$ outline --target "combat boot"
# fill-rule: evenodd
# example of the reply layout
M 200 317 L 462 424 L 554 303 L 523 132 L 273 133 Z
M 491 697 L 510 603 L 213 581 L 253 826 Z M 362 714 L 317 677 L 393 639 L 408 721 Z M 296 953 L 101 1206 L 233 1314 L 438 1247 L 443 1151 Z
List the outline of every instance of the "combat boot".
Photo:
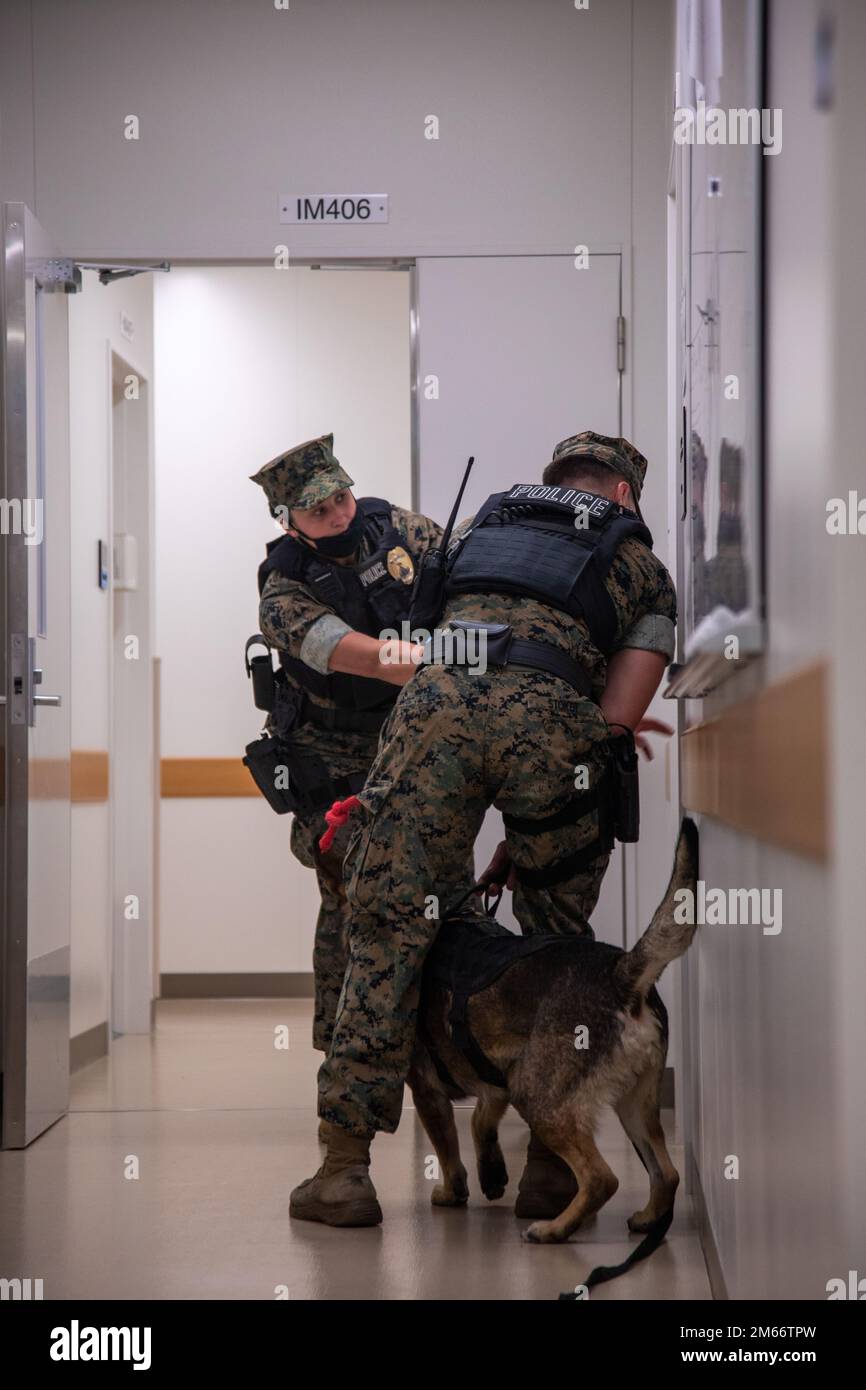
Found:
M 382 1212 L 369 1173 L 371 1137 L 357 1136 L 327 1121 L 321 1121 L 320 1129 L 326 1148 L 325 1160 L 313 1178 L 305 1180 L 290 1195 L 289 1215 L 297 1219 L 317 1221 L 334 1226 L 371 1226 L 382 1222 Z
M 520 1179 L 514 1211 L 518 1218 L 548 1219 L 558 1216 L 574 1198 L 578 1189 L 578 1184 L 569 1166 L 546 1146 L 530 1131 L 525 1169 Z

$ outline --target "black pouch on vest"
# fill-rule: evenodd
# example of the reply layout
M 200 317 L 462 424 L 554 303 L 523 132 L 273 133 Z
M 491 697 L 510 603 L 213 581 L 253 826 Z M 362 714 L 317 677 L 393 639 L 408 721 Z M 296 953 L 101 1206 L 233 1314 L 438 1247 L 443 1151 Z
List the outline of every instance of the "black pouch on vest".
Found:
M 359 790 L 365 779 L 362 775 L 334 780 L 324 760 L 316 754 L 299 752 L 278 738 L 264 735 L 246 747 L 246 755 L 243 759 L 259 789 L 278 814 L 293 813 L 305 820 L 320 815 L 338 798 Z M 288 782 L 288 786 L 277 785 L 278 778 L 281 783 Z
M 290 787 L 277 787 L 277 777 L 287 765 L 285 747 L 276 739 L 265 735 L 246 746 L 243 763 L 249 770 L 257 786 L 273 809 L 280 814 L 298 811 L 299 804 Z
M 623 843 L 637 842 L 639 838 L 639 785 L 638 761 L 632 730 L 626 729 L 620 734 L 611 736 L 608 742 L 610 761 L 609 768 L 612 827 L 615 838 Z
M 506 663 L 513 636 L 511 625 L 502 623 L 494 624 L 473 621 L 453 619 L 449 622 L 449 627 L 456 630 L 472 631 L 476 630 L 485 632 L 485 653 L 487 664 L 494 667 L 501 666 Z
M 273 709 L 276 691 L 275 680 L 270 648 L 261 633 L 257 633 L 248 639 L 245 646 L 245 666 L 247 675 L 252 681 L 255 708 L 269 712 Z M 249 650 L 252 645 L 263 645 L 266 649 L 265 654 L 250 658 Z
M 446 563 L 444 555 L 439 551 L 428 551 L 420 560 L 412 593 L 408 620 L 411 630 L 423 629 L 427 632 L 433 631 L 442 615 L 445 603 L 445 585 Z

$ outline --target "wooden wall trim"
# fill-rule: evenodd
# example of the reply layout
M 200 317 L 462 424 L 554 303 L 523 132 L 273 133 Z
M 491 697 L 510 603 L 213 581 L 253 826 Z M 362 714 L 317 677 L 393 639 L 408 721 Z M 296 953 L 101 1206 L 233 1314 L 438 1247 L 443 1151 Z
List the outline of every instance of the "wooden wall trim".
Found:
M 261 795 L 251 775 L 239 757 L 229 758 L 162 758 L 161 763 L 161 797 L 257 797 Z
M 107 802 L 109 798 L 109 755 L 107 751 L 72 749 L 69 760 L 30 758 L 28 768 L 30 797 L 37 800 L 57 800 L 75 803 Z M 0 782 L 4 775 L 4 750 L 0 748 Z
M 72 749 L 71 754 L 71 799 L 72 803 L 95 802 L 107 802 L 109 798 L 109 751 Z
M 263 998 L 314 998 L 314 976 L 312 972 L 273 972 L 245 973 L 227 972 L 223 973 L 163 973 L 160 978 L 160 995 L 162 999 L 194 999 L 209 998 L 232 999 Z
M 68 802 L 70 798 L 70 761 L 64 758 L 41 758 L 31 757 L 28 761 L 28 795 L 31 800 Z
M 826 862 L 829 856 L 830 837 L 829 816 L 828 666 L 820 662 L 777 682 L 687 731 L 680 742 L 681 800 L 685 808 L 712 817 L 758 839 Z

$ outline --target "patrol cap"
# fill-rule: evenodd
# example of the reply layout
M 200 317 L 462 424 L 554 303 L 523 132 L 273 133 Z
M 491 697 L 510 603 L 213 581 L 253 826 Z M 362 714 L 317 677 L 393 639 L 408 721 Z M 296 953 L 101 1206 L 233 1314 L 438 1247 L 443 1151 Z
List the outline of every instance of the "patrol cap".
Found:
M 272 515 L 276 516 L 278 507 L 308 509 L 340 489 L 352 487 L 353 482 L 333 454 L 333 433 L 301 443 L 272 459 L 250 478 L 261 486 L 266 494 Z
M 591 431 L 585 431 L 560 441 L 555 447 L 551 462 L 558 462 L 565 459 L 580 458 L 597 462 L 619 473 L 630 484 L 636 503 L 639 499 L 647 468 L 647 459 L 624 437 L 610 437 Z

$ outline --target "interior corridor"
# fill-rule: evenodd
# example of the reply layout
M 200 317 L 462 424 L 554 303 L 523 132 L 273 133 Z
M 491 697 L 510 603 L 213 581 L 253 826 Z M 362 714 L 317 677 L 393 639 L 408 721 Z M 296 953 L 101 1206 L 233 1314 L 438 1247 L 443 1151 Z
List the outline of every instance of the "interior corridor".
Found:
M 594 1266 L 619 1263 L 639 1242 L 626 1229 L 627 1216 L 646 1201 L 646 1180 L 640 1162 L 612 1112 L 605 1112 L 598 1145 L 621 1181 L 619 1190 L 595 1220 L 565 1246 L 523 1245 L 512 1209 L 526 1145 L 527 1128 L 512 1109 L 500 1128 L 510 1183 L 504 1198 L 490 1204 L 481 1196 L 471 1162 L 470 1101 L 457 1108 L 463 1160 L 469 1170 L 470 1203 L 460 1210 L 430 1206 L 429 1141 L 409 1106 L 395 1135 L 376 1138 L 371 1168 L 385 1215 L 381 1228 L 346 1230 L 288 1220 L 289 1189 L 318 1167 L 314 1079 L 320 1056 L 310 1045 L 311 1000 L 160 1000 L 153 1037 L 128 1035 L 115 1039 L 110 1054 L 73 1074 L 70 1113 L 24 1150 L 6 1152 L 0 1165 L 0 1244 L 13 1266 L 43 1280 L 45 1300 L 272 1299 L 281 1284 L 290 1299 L 396 1300 L 553 1300 L 579 1283 Z M 710 1300 L 711 1292 L 689 1199 L 681 1184 L 674 1222 L 662 1247 L 621 1277 L 592 1290 L 592 1300 Z M 673 1160 L 683 1174 L 683 1155 L 671 1110 L 662 1116 Z M 275 1028 L 288 1027 L 289 1048 L 275 1048 Z M 126 1177 L 132 1155 L 138 1160 L 139 1178 Z

